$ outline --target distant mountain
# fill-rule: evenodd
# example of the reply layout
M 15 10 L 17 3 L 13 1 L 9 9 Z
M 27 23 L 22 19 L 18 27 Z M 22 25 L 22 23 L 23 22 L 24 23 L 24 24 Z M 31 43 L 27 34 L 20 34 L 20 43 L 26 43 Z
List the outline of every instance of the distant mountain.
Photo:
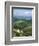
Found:
M 14 19 L 22 19 L 31 20 L 32 18 L 32 16 L 13 16 Z

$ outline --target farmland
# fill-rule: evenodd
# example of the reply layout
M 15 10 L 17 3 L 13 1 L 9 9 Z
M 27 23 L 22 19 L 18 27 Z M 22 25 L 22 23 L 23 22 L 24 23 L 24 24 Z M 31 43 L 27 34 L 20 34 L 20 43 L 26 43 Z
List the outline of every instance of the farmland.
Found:
M 22 17 L 23 18 L 17 17 L 19 18 L 15 17 L 14 16 L 12 27 L 12 37 L 17 37 L 28 36 L 32 36 L 32 19 L 30 18 L 31 19 L 26 19 Z

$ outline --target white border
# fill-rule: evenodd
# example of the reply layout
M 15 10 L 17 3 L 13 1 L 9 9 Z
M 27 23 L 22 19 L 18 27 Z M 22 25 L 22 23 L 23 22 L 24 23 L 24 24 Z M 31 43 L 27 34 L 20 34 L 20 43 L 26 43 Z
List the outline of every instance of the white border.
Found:
M 11 41 L 15 41 L 26 40 L 35 40 L 35 6 L 19 6 L 11 5 L 10 8 L 10 39 Z M 32 36 L 26 37 L 13 37 L 12 39 L 12 20 L 11 22 L 12 18 L 11 17 L 12 15 L 11 10 L 12 12 L 12 7 L 24 7 L 29 8 L 33 8 L 32 13 Z

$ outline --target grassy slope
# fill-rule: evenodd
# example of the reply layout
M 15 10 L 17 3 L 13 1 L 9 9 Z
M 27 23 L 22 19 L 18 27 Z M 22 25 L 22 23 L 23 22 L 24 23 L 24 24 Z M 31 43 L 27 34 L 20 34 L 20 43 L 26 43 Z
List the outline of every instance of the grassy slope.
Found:
M 14 35 L 17 36 L 31 36 L 32 34 L 32 24 L 31 20 L 19 20 L 15 21 L 14 29 L 16 30 L 14 32 L 13 30 L 12 35 L 13 37 L 13 32 L 16 33 Z M 19 32 L 17 32 L 18 30 L 19 28 Z

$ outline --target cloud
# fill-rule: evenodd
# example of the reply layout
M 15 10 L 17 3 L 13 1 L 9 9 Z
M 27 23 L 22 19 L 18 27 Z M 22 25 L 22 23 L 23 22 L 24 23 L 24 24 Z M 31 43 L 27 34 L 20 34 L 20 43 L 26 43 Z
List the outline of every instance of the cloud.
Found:
M 31 12 L 24 12 L 25 14 L 29 14 Z
M 31 16 L 32 13 L 27 11 L 28 12 L 24 12 L 25 16 Z

